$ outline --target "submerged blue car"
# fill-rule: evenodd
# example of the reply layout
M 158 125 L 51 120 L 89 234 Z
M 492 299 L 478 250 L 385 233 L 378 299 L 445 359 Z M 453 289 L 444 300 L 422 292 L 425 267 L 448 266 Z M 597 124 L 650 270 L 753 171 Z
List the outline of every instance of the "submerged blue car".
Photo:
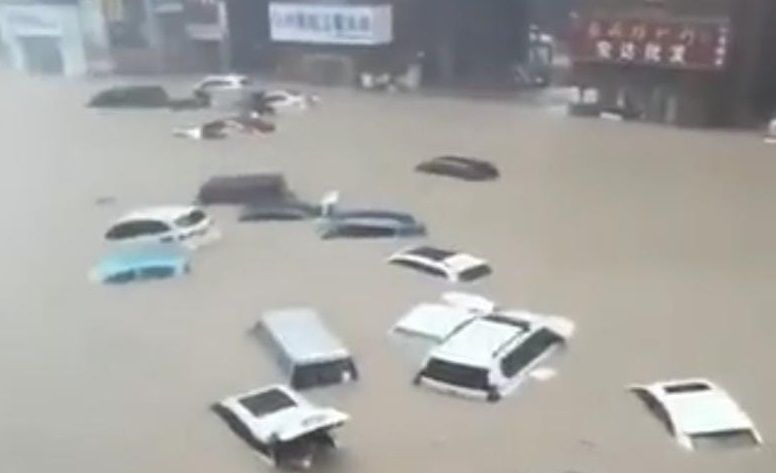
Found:
M 189 259 L 188 254 L 184 249 L 173 246 L 153 246 L 149 247 L 135 247 L 116 250 L 105 257 L 92 269 L 89 275 L 91 280 L 98 283 L 119 284 L 140 280 L 159 279 L 164 279 L 184 275 L 190 271 Z

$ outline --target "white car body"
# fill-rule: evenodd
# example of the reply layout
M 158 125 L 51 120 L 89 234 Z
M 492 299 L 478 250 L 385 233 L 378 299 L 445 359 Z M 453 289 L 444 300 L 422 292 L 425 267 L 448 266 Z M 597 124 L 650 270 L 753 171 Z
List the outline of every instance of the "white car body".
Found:
M 461 293 L 445 293 L 442 297 L 442 303 L 425 303 L 417 305 L 398 321 L 392 329 L 392 333 L 423 338 L 437 343 L 427 355 L 422 367 L 416 378 L 417 382 L 448 393 L 494 401 L 514 391 L 530 373 L 537 366 L 550 356 L 572 336 L 575 328 L 573 322 L 563 317 L 542 315 L 525 311 L 501 310 L 491 301 L 480 296 Z M 446 370 L 449 375 L 456 369 L 464 378 L 476 373 L 480 379 L 477 386 L 467 385 L 434 373 L 434 369 Z M 529 352 L 529 356 L 522 365 L 520 357 L 527 348 L 526 342 L 533 344 L 546 340 L 547 345 L 538 345 L 542 349 L 536 354 Z M 511 355 L 518 367 L 513 372 L 504 373 L 502 363 Z
M 438 249 L 431 247 L 414 247 L 396 252 L 387 259 L 389 263 L 413 267 L 413 268 L 441 276 L 451 282 L 462 282 L 477 279 L 490 273 L 490 268 L 486 260 L 465 253 Z M 482 272 L 476 276 L 469 279 L 468 275 L 476 272 Z M 439 256 L 431 256 L 428 252 L 439 252 Z
M 220 232 L 209 215 L 199 207 L 193 206 L 161 206 L 141 209 L 128 213 L 112 223 L 105 236 L 110 241 L 118 243 L 144 244 L 155 243 L 175 243 L 190 249 L 195 249 L 212 242 L 220 238 Z
M 285 385 L 273 385 L 226 398 L 215 405 L 216 411 L 228 422 L 237 424 L 237 431 L 262 454 L 264 459 L 275 465 L 283 461 L 278 458 L 284 445 L 304 439 L 306 435 L 321 432 L 327 433 L 331 430 L 341 426 L 350 419 L 348 415 L 332 408 L 322 408 L 314 405 Z M 258 415 L 249 408 L 249 401 L 268 394 L 281 397 L 287 401 L 274 406 Z M 302 466 L 309 467 L 312 460 L 312 453 L 296 459 L 302 462 Z M 317 442 L 319 438 L 308 438 L 310 442 Z
M 198 82 L 194 87 L 194 91 L 209 92 L 215 90 L 239 90 L 247 88 L 251 86 L 251 82 L 250 78 L 244 75 L 236 74 L 225 74 L 223 75 L 211 75 L 207 76 Z
M 682 447 L 689 450 L 697 450 L 699 440 L 721 440 L 732 439 L 745 440 L 754 446 L 762 443 L 762 438 L 749 417 L 730 396 L 725 390 L 705 378 L 662 381 L 644 385 L 632 385 L 628 387 L 646 403 L 648 408 L 660 419 Z
M 264 96 L 270 106 L 277 110 L 289 110 L 304 111 L 309 109 L 320 103 L 320 99 L 317 95 L 282 89 L 269 90 L 264 92 Z
M 468 293 L 450 291 L 442 294 L 439 303 L 422 303 L 415 306 L 392 327 L 391 333 L 425 339 L 435 343 L 440 343 L 459 327 L 477 317 L 492 313 L 496 308 L 496 304 L 485 297 Z

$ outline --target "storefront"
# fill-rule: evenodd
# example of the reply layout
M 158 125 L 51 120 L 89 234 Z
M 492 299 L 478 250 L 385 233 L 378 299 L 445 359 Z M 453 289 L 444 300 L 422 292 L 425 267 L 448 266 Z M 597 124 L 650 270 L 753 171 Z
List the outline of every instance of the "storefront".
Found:
M 686 126 L 710 126 L 746 124 L 757 114 L 758 101 L 757 92 L 767 95 L 767 84 L 776 79 L 773 73 L 767 78 L 767 56 L 775 51 L 767 36 L 776 26 L 776 18 L 766 19 L 766 0 L 723 0 L 715 2 L 651 1 L 647 2 L 625 1 L 615 8 L 603 0 L 587 0 L 587 7 L 576 15 L 571 34 L 571 54 L 574 67 L 573 80 L 577 86 L 597 92 L 592 94 L 601 108 L 624 110 L 628 115 L 649 121 Z
M 36 4 L 10 4 L 0 5 L 0 33 L 7 62 L 14 69 L 35 74 L 60 75 L 79 75 L 95 72 L 105 72 L 110 66 L 106 49 L 107 37 L 99 15 L 91 15 L 84 8 L 90 6 L 87 2 L 85 5 L 71 4 L 64 5 Z
M 311 0 L 228 0 L 230 41 L 235 67 L 244 70 L 274 72 L 287 77 L 330 84 L 352 84 L 364 72 L 376 74 L 404 74 L 412 67 L 421 66 L 426 83 L 452 83 L 462 79 L 478 79 L 499 74 L 507 75 L 511 65 L 525 56 L 528 40 L 527 0 L 484 0 L 473 4 L 462 0 L 388 0 L 327 2 Z
M 629 115 L 642 117 L 647 120 L 677 124 L 703 124 L 704 119 L 714 113 L 713 107 L 720 106 L 711 99 L 725 86 L 724 75 L 727 65 L 731 32 L 729 20 L 724 18 L 688 19 L 670 17 L 658 18 L 600 15 L 592 15 L 577 19 L 570 44 L 575 67 L 575 80 L 578 85 L 596 89 L 599 102 L 608 109 L 624 109 Z
M 226 22 L 226 4 L 219 0 L 188 0 L 184 6 L 184 15 L 185 31 L 189 47 L 189 62 L 192 70 L 199 72 L 210 72 L 225 71 L 230 68 L 230 54 L 228 42 L 228 26 Z

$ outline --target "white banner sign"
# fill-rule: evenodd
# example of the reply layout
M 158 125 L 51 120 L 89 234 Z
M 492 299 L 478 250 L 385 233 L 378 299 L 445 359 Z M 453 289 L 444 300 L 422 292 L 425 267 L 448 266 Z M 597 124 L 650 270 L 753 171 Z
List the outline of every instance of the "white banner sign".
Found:
M 322 44 L 377 45 L 391 43 L 393 39 L 392 22 L 392 10 L 390 5 L 326 5 L 273 2 L 269 4 L 270 32 L 271 40 L 279 42 L 292 42 Z

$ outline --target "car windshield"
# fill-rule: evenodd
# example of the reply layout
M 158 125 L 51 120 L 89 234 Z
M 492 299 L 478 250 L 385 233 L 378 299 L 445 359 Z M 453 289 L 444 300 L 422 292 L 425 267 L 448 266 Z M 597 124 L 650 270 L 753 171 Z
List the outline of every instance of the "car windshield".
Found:
M 673 394 L 694 392 L 705 391 L 710 389 L 709 385 L 704 383 L 696 382 L 697 383 L 692 383 L 672 385 L 665 387 L 665 392 L 669 394 Z
M 486 276 L 492 273 L 491 269 L 487 264 L 482 264 L 463 271 L 459 275 L 459 279 L 466 282 L 475 280 Z
M 531 335 L 506 357 L 503 362 L 503 371 L 509 376 L 513 376 L 522 370 L 543 355 L 549 349 L 554 345 L 562 342 L 562 338 L 549 330 L 542 328 Z
M 435 358 L 431 358 L 421 373 L 421 376 L 437 381 L 469 389 L 473 389 L 483 391 L 487 391 L 489 386 L 488 379 L 488 373 L 486 369 L 447 361 Z
M 260 417 L 277 411 L 283 409 L 296 406 L 295 401 L 282 391 L 277 389 L 273 389 L 246 398 L 240 399 L 239 403 L 243 406 L 255 416 Z
M 303 389 L 316 386 L 335 384 L 356 379 L 356 370 L 355 365 L 351 359 L 340 359 L 331 361 L 302 365 L 295 368 L 292 376 L 291 383 L 294 388 L 299 389 Z
M 749 429 L 734 429 L 722 431 L 692 435 L 690 436 L 694 449 L 719 449 L 754 447 L 759 444 L 753 432 Z
M 175 224 L 180 227 L 185 227 L 183 228 L 194 226 L 204 221 L 207 217 L 204 211 L 196 209 L 179 218 L 175 222 Z
M 382 226 L 378 224 L 373 225 L 349 224 L 347 223 L 336 227 L 331 232 L 332 236 L 336 236 L 356 238 L 385 237 L 395 236 L 396 232 L 396 229 L 390 225 Z

